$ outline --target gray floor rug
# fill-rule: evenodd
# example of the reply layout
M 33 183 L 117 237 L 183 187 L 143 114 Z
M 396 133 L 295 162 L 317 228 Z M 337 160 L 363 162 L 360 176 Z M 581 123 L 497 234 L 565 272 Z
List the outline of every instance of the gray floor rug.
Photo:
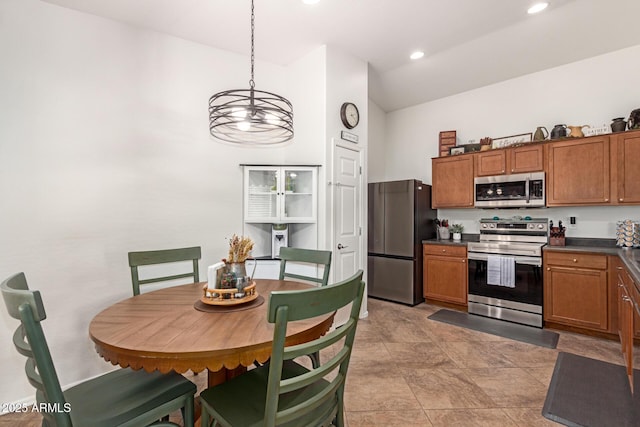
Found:
M 568 426 L 595 427 L 623 427 L 640 426 L 640 370 L 634 370 L 634 380 L 635 398 L 631 394 L 625 367 L 568 353 L 561 352 L 557 359 L 552 379 L 549 387 L 542 414 L 549 419 Z
M 537 328 L 489 318 L 452 310 L 442 309 L 428 317 L 429 319 L 499 336 L 516 340 L 539 346 L 555 349 L 559 338 L 557 333 Z

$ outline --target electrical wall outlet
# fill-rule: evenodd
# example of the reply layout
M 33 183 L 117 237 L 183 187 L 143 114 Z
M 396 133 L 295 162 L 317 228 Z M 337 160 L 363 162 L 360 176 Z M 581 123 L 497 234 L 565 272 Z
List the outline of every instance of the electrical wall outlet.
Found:
M 569 224 L 568 228 L 573 229 L 575 229 L 577 226 L 577 221 L 575 216 L 573 216 L 569 218 Z

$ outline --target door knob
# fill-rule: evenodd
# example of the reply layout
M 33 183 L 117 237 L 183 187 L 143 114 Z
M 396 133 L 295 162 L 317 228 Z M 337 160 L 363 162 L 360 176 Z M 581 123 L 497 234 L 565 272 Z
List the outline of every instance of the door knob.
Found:
M 337 247 L 339 250 L 347 248 L 349 246 L 345 246 L 340 243 L 337 246 Z

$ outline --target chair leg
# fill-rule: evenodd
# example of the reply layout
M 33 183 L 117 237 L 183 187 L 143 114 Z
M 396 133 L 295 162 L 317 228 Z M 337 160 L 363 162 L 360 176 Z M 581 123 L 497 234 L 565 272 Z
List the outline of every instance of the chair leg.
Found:
M 211 427 L 213 421 L 210 417 L 205 407 L 205 405 L 201 405 L 201 410 L 200 423 L 201 427 Z
M 194 396 L 191 395 L 186 398 L 185 406 L 181 410 L 183 418 L 183 423 L 184 427 L 194 427 L 195 422 L 194 405 Z
M 320 366 L 320 361 L 319 352 L 315 352 L 313 353 L 308 355 L 311 360 L 313 368 L 316 369 Z

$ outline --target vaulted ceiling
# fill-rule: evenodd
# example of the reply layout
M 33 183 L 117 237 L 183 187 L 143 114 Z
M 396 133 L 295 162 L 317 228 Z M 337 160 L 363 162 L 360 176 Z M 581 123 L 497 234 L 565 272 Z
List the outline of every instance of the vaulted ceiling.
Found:
M 300 0 L 255 0 L 256 28 L 256 58 L 285 66 L 323 44 L 331 45 L 367 62 L 370 68 L 369 97 L 385 111 L 391 111 L 451 95 L 523 75 L 639 44 L 638 19 L 640 15 L 640 2 L 634 0 L 551 0 L 548 9 L 536 15 L 527 15 L 527 9 L 535 0 L 322 0 L 316 5 L 306 5 Z M 250 0 L 43 0 L 50 3 L 105 17 L 237 53 L 249 54 Z M 411 61 L 409 56 L 415 49 L 426 52 L 422 59 Z

